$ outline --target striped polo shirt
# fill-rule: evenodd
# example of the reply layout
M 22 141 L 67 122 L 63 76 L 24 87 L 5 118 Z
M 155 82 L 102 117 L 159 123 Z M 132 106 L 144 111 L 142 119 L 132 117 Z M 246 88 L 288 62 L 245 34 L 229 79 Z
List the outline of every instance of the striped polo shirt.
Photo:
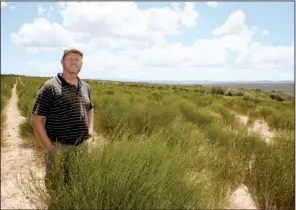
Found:
M 45 124 L 45 128 L 50 139 L 54 142 L 56 141 L 64 144 L 73 145 L 78 145 L 88 138 L 89 133 L 88 126 L 88 111 L 93 108 L 90 95 L 90 89 L 88 84 L 78 78 L 78 87 L 69 83 L 63 79 L 61 75 L 57 74 L 58 75 L 46 81 L 39 89 L 33 107 L 32 114 L 46 116 Z

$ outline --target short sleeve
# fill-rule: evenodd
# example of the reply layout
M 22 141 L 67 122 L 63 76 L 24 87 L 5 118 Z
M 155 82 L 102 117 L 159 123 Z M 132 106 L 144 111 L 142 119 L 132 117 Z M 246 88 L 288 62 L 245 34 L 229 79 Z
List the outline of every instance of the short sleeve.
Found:
M 35 102 L 33 106 L 32 114 L 35 115 L 39 115 L 44 116 L 48 115 L 49 110 L 50 110 L 53 99 L 53 94 L 51 88 L 51 86 L 47 85 L 42 85 L 39 89 L 36 97 Z

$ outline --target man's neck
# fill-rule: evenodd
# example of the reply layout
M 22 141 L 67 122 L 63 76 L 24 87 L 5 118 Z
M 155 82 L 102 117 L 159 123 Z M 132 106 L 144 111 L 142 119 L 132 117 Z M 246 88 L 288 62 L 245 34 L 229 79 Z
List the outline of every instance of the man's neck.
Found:
M 63 72 L 61 75 L 67 82 L 71 84 L 76 85 L 78 84 L 78 76 L 74 74 L 68 74 L 67 72 Z

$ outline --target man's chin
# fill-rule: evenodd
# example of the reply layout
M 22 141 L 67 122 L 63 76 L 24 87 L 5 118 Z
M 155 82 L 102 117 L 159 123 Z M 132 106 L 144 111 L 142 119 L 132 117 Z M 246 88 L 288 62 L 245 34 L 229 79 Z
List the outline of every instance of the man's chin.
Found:
M 68 71 L 70 72 L 68 73 L 73 74 L 77 74 L 81 71 L 78 69 L 72 69 Z

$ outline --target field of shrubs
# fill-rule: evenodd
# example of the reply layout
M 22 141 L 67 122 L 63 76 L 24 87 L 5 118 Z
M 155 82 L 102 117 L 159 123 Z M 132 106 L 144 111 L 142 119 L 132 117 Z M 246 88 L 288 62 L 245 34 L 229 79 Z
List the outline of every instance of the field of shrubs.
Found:
M 270 209 L 294 209 L 295 204 L 294 183 L 295 164 L 294 157 L 294 97 L 280 92 L 264 92 L 257 89 L 251 90 L 233 90 L 229 88 L 221 87 L 154 85 L 135 83 L 105 83 L 101 81 L 87 80 L 91 88 L 91 96 L 94 107 L 94 129 L 105 142 L 98 148 L 94 146 L 87 151 L 87 147 L 82 146 L 74 152 L 57 152 L 54 159 L 52 180 L 47 192 L 36 183 L 34 189 L 27 189 L 38 204 L 58 208 L 108 209 L 113 208 L 121 209 L 192 208 L 202 209 L 211 208 L 228 208 L 230 194 L 242 184 L 246 184 L 259 208 Z M 21 134 L 24 140 L 24 146 L 34 145 L 40 147 L 34 136 L 30 121 L 32 106 L 39 87 L 47 78 L 27 77 L 21 76 L 17 88 L 21 113 L 28 120 L 21 125 Z M 258 119 L 263 119 L 275 133 L 272 144 L 266 144 L 262 136 L 257 133 L 248 132 L 248 127 Z M 248 126 L 241 125 L 238 115 L 248 116 Z M 67 168 L 68 182 L 64 184 L 64 164 L 67 159 Z

